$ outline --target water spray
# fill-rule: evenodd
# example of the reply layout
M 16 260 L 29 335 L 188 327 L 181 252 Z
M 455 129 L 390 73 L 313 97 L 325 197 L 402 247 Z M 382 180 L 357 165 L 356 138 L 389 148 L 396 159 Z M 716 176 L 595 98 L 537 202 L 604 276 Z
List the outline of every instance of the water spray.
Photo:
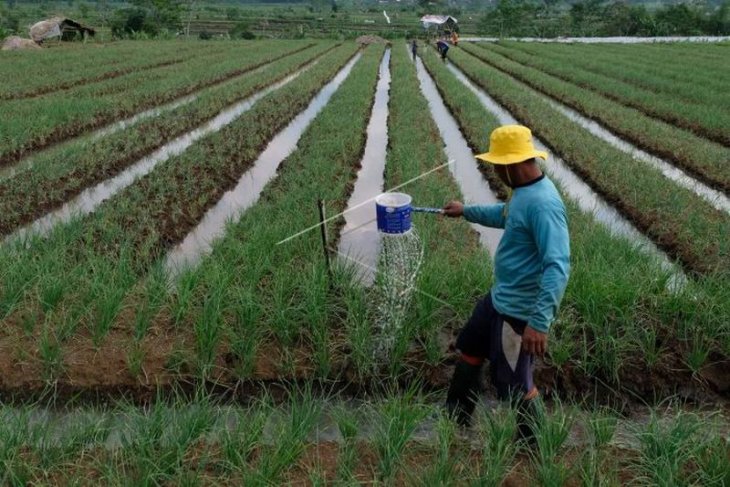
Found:
M 374 324 L 377 330 L 374 349 L 375 363 L 386 363 L 390 358 L 406 318 L 408 308 L 416 288 L 417 277 L 423 260 L 424 250 L 423 244 L 411 221 L 411 212 L 441 214 L 443 210 L 435 208 L 412 207 L 412 197 L 404 193 L 383 193 L 375 199 L 376 205 L 377 227 L 381 237 L 381 250 L 379 255 L 375 285 L 375 295 Z

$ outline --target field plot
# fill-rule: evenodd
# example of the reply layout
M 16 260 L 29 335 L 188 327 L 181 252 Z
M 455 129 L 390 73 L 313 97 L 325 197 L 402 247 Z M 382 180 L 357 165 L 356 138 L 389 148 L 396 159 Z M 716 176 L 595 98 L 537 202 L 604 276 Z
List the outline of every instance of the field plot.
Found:
M 556 99 L 595 120 L 629 141 L 646 150 L 673 162 L 683 169 L 709 184 L 721 189 L 727 193 L 730 177 L 727 161 L 730 160 L 730 148 L 710 141 L 685 130 L 652 118 L 636 110 L 608 99 L 596 93 L 567 82 L 529 66 L 523 65 L 503 56 L 487 46 L 477 47 L 465 44 L 464 49 L 496 68 L 513 76 L 536 90 Z
M 710 79 L 713 63 L 726 70 L 724 46 L 583 46 L 461 43 L 443 63 L 432 48 L 422 47 L 414 61 L 404 42 L 363 47 L 350 42 L 300 40 L 217 43 L 122 43 L 98 52 L 63 51 L 74 71 L 43 79 L 44 69 L 13 52 L 13 61 L 39 75 L 37 82 L 4 86 L 0 96 L 0 161 L 0 367 L 0 462 L 1 484 L 281 485 L 285 484 L 482 485 L 727 485 L 730 481 L 727 403 L 730 386 L 730 218 L 727 205 L 729 148 L 721 138 L 726 94 L 696 87 L 691 80 Z M 514 444 L 515 413 L 491 400 L 482 401 L 472 432 L 460 430 L 438 409 L 453 366 L 450 343 L 492 281 L 492 255 L 498 235 L 460 221 L 414 213 L 414 270 L 394 301 L 388 293 L 387 240 L 373 232 L 358 234 L 354 244 L 378 249 L 366 265 L 375 283 L 365 284 L 360 256 L 337 251 L 352 229 L 345 223 L 359 185 L 372 195 L 394 186 L 411 195 L 416 206 L 437 207 L 452 199 L 480 202 L 507 200 L 509 192 L 489 166 L 478 164 L 473 155 L 488 149 L 488 135 L 497 125 L 516 122 L 527 124 L 552 155 L 542 166 L 561 192 L 568 208 L 572 254 L 571 280 L 536 376 L 545 399 L 535 449 L 525 450 Z M 629 149 L 633 143 L 697 184 L 682 184 Z M 653 59 L 641 63 L 646 53 L 698 60 L 691 74 Z M 586 126 L 589 118 L 626 143 L 619 147 Z M 326 212 L 326 243 L 322 239 L 318 201 Z M 697 189 L 710 185 L 718 196 L 715 203 Z M 0 77 L 13 79 L 13 70 L 0 62 Z M 689 106 L 705 106 L 707 117 L 695 117 Z M 365 171 L 373 163 L 382 179 Z
M 12 163 L 27 155 L 32 151 L 83 133 L 147 108 L 162 104 L 190 94 L 202 88 L 214 85 L 251 70 L 296 49 L 306 48 L 306 44 L 281 41 L 256 51 L 243 62 L 236 54 L 245 46 L 233 44 L 227 45 L 228 49 L 213 55 L 191 55 L 180 65 L 176 64 L 164 66 L 149 70 L 133 71 L 126 75 L 92 84 L 79 86 L 68 92 L 51 93 L 39 98 L 0 101 L 0 108 L 5 115 L 0 123 L 0 141 L 4 149 L 0 152 L 0 165 Z

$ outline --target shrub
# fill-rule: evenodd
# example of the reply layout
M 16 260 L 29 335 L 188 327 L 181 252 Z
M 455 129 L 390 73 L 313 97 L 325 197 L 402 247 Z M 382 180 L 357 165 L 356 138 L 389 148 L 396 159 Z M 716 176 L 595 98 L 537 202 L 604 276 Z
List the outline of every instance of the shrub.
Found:
M 243 22 L 238 22 L 229 32 L 230 37 L 234 39 L 255 39 L 256 36 L 250 31 L 247 23 Z

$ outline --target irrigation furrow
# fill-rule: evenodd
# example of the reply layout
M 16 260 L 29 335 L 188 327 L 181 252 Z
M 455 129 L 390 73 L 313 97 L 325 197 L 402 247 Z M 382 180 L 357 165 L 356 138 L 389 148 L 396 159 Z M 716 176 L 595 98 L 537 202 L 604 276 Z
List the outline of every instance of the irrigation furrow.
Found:
M 353 67 L 361 57 L 359 53 L 350 60 L 340 72 L 316 95 L 307 108 L 296 116 L 290 123 L 269 142 L 266 148 L 247 171 L 243 174 L 234 188 L 223 194 L 221 198 L 205 215 L 195 228 L 186 235 L 184 239 L 169 252 L 166 258 L 165 267 L 173 278 L 197 265 L 200 260 L 212 251 L 213 242 L 223 235 L 227 224 L 235 224 L 246 209 L 255 204 L 266 186 L 276 175 L 280 164 L 292 154 L 304 132 L 349 75 Z
M 669 53 L 636 53 L 635 49 L 612 52 L 604 47 L 588 49 L 584 46 L 551 46 L 547 47 L 528 43 L 510 43 L 507 47 L 545 59 L 556 59 L 563 62 L 572 61 L 585 70 L 600 73 L 610 78 L 619 80 L 643 88 L 691 102 L 717 107 L 719 103 L 730 103 L 730 94 L 725 93 L 722 77 L 713 72 L 712 68 L 703 67 L 699 69 L 686 70 L 687 63 L 680 63 Z
M 0 259 L 10 258 L 17 263 L 12 270 L 7 269 L 3 279 L 15 279 L 19 295 L 7 289 L 0 299 L 7 299 L 14 304 L 4 309 L 10 313 L 35 285 L 26 280 L 38 271 L 43 280 L 37 283 L 53 281 L 58 273 L 65 275 L 64 282 L 75 281 L 75 285 L 65 286 L 54 297 L 49 313 L 63 300 L 79 297 L 82 301 L 91 298 L 92 302 L 74 304 L 74 322 L 90 320 L 88 324 L 98 341 L 109 332 L 108 327 L 116 318 L 126 294 L 173 243 L 179 242 L 203 215 L 236 180 L 253 161 L 267 141 L 289 122 L 295 113 L 304 108 L 315 94 L 355 54 L 356 45 L 348 44 L 336 50 L 306 72 L 299 75 L 295 82 L 264 97 L 251 108 L 251 99 L 241 103 L 218 118 L 215 124 L 228 123 L 221 129 L 212 124 L 206 124 L 205 130 L 219 130 L 190 145 L 190 135 L 178 141 L 180 145 L 170 148 L 179 152 L 181 146 L 190 146 L 183 153 L 170 158 L 164 164 L 149 157 L 138 166 L 138 171 L 148 171 L 147 165 L 156 164 L 155 170 L 133 183 L 116 178 L 119 185 L 127 184 L 126 188 L 100 207 L 91 215 L 55 229 L 47 239 L 34 238 L 27 249 L 22 245 L 4 245 Z M 52 271 L 37 265 L 52 255 L 56 265 Z M 21 253 L 23 265 L 13 256 L 17 252 Z M 24 277 L 11 277 L 15 271 L 21 272 Z M 243 110 L 250 111 L 230 123 Z M 89 305 L 94 309 L 75 313 Z M 91 269 L 108 269 L 100 274 Z M 84 276 L 94 276 L 90 283 Z M 61 315 L 69 310 L 59 308 Z M 98 187 L 99 194 L 107 190 Z M 201 129 L 194 135 L 199 138 Z
M 148 101 L 143 100 L 139 103 L 133 105 L 134 109 L 126 110 L 120 110 L 114 109 L 107 113 L 96 114 L 88 120 L 78 120 L 52 129 L 41 137 L 32 138 L 16 147 L 3 149 L 0 153 L 0 166 L 6 165 L 17 162 L 33 153 L 105 126 L 132 116 L 141 111 L 146 111 L 157 106 L 177 101 L 205 88 L 213 87 L 250 72 L 260 67 L 309 48 L 314 44 L 310 43 L 269 58 L 264 54 L 256 55 L 264 59 L 255 61 L 241 68 L 235 69 L 227 72 L 163 94 L 159 94 Z
M 435 121 L 445 145 L 444 149 L 449 160 L 453 161 L 448 167 L 457 182 L 466 204 L 492 204 L 498 202 L 498 198 L 481 176 L 476 164 L 474 154 L 462 134 L 458 125 L 447 109 L 441 97 L 433 80 L 426 71 L 420 58 L 416 58 L 416 68 L 421 91 L 428 102 L 432 117 Z M 489 228 L 481 225 L 469 224 L 479 234 L 482 245 L 487 248 L 493 259 L 503 233 L 502 229 Z
M 672 164 L 644 151 L 615 135 L 597 122 L 589 119 L 572 109 L 554 100 L 549 100 L 550 104 L 571 120 L 575 122 L 593 134 L 636 159 L 657 168 L 664 176 L 696 194 L 718 210 L 730 213 L 730 198 L 724 193 L 706 185 Z
M 466 44 L 464 50 L 490 67 L 547 96 L 561 102 L 609 128 L 615 133 L 644 150 L 670 161 L 710 186 L 718 188 L 725 192 L 730 191 L 730 170 L 726 163 L 730 158 L 730 149 L 697 136 L 687 131 L 648 117 L 635 109 L 629 108 L 594 93 L 583 93 L 585 90 L 529 67 L 523 66 L 498 54 Z
M 13 163 L 4 166 L 0 165 L 0 182 L 10 179 L 34 166 L 37 160 L 43 157 L 65 145 L 80 142 L 80 138 L 87 137 L 89 141 L 97 140 L 105 136 L 113 134 L 133 125 L 138 122 L 151 118 L 157 117 L 162 114 L 173 110 L 179 107 L 184 106 L 196 100 L 198 95 L 193 94 L 163 105 L 143 111 L 123 120 L 118 121 L 104 127 L 98 129 L 86 136 L 82 134 L 78 136 L 79 138 L 74 137 L 38 150 L 31 154 Z
M 676 271 L 661 272 L 656 257 L 637 247 L 632 240 L 616 235 L 603 223 L 596 221 L 590 204 L 582 208 L 567 196 L 565 200 L 570 220 L 573 269 L 561 311 L 551 333 L 551 366 L 541 369 L 546 378 L 555 373 L 552 367 L 557 365 L 579 384 L 586 378 L 598 377 L 606 383 L 640 393 L 663 390 L 662 394 L 672 394 L 671 384 L 676 383 L 676 378 L 669 380 L 658 378 L 642 383 L 629 370 L 655 367 L 658 356 L 675 364 L 674 369 L 685 377 L 688 383 L 695 383 L 687 372 L 688 368 L 697 373 L 700 364 L 692 358 L 697 346 L 693 333 L 702 333 L 701 343 L 713 343 L 719 360 L 727 355 L 726 324 L 721 315 L 727 315 L 727 299 L 722 278 L 696 281 L 685 278 Z M 425 64 L 439 85 L 442 95 L 473 146 L 481 152 L 488 149 L 488 133 L 500 124 L 513 123 L 513 119 L 480 90 L 469 86 L 470 80 L 459 79 L 460 73 L 443 65 L 431 51 L 423 55 Z M 564 351 L 577 347 L 587 350 L 580 359 L 573 360 Z M 562 377 L 552 386 L 569 392 L 573 386 Z M 657 341 L 681 344 L 662 351 L 657 346 Z M 637 337 L 645 333 L 652 337 L 647 344 Z M 688 308 L 678 313 L 677 302 L 687 303 Z M 554 161 L 551 157 L 544 165 L 547 173 Z M 493 76 L 490 84 L 498 85 L 500 80 Z M 625 311 L 616 312 L 618 306 L 625 307 Z M 533 106 L 529 101 L 523 101 L 524 106 Z M 688 326 L 697 331 L 688 334 Z
M 184 60 L 180 58 L 162 61 L 147 65 L 138 67 L 132 67 L 104 73 L 92 78 L 80 79 L 61 83 L 57 85 L 44 87 L 21 93 L 10 93 L 0 94 L 0 100 L 13 100 L 33 98 L 74 88 L 104 81 L 136 72 L 140 72 L 182 63 Z
M 562 158 L 555 154 L 538 137 L 534 137 L 535 145 L 539 150 L 547 151 L 550 155 L 548 163 L 542 164 L 543 168 L 558 185 L 561 190 L 566 194 L 585 212 L 591 215 L 614 234 L 619 235 L 637 244 L 638 247 L 659 258 L 662 267 L 676 271 L 676 267 L 668 256 L 618 212 L 576 175 L 571 170 Z M 476 95 L 484 107 L 497 117 L 501 125 L 516 124 L 520 123 L 510 112 L 502 107 L 483 90 L 475 85 L 467 76 L 454 65 L 449 63 L 448 68 L 460 82 Z
M 202 125 L 232 105 L 278 81 L 300 68 L 317 60 L 333 48 L 318 47 L 313 52 L 307 51 L 293 55 L 272 65 L 268 65 L 237 80 L 205 92 L 194 102 L 146 122 L 135 125 L 117 135 L 106 137 L 88 144 L 80 144 L 57 151 L 45 158 L 35 158 L 33 170 L 27 169 L 23 176 L 0 182 L 0 234 L 8 234 L 19 226 L 30 222 L 73 198 L 86 188 L 101 181 L 110 179 L 135 162 L 142 159 L 172 140 Z
M 715 111 L 716 106 L 710 107 L 692 102 L 679 101 L 673 97 L 663 96 L 652 90 L 634 86 L 628 83 L 578 68 L 570 63 L 531 57 L 519 51 L 496 45 L 479 45 L 484 49 L 497 53 L 522 66 L 541 70 L 545 73 L 571 85 L 599 95 L 624 106 L 632 108 L 649 117 L 683 129 L 693 133 L 697 136 L 725 146 L 730 145 L 730 136 L 727 132 L 728 116 L 723 110 Z
M 148 156 L 138 161 L 114 177 L 85 190 L 72 200 L 66 203 L 60 208 L 38 219 L 29 225 L 20 229 L 7 237 L 5 241 L 27 238 L 34 234 L 41 235 L 46 235 L 57 225 L 68 222 L 72 218 L 84 216 L 94 211 L 97 206 L 131 184 L 137 179 L 151 172 L 157 165 L 166 161 L 170 158 L 182 153 L 194 143 L 207 135 L 218 131 L 252 108 L 260 99 L 286 85 L 298 77 L 306 68 L 304 68 L 227 109 L 222 111 L 214 118 L 201 127 L 187 133 L 167 143 Z
M 518 119 L 530 126 L 571 168 L 597 192 L 606 198 L 659 246 L 681 262 L 687 270 L 701 274 L 723 272 L 728 254 L 721 236 L 726 231 L 728 215 L 698 198 L 691 192 L 668 181 L 660 171 L 646 164 L 637 164 L 631 157 L 590 133 L 554 109 L 543 96 L 530 90 L 517 89 L 522 84 L 486 63 L 468 64 L 467 60 L 477 58 L 459 51 L 451 57 L 461 69 L 478 78 L 471 79 L 489 91 L 514 113 L 518 113 Z M 494 72 L 495 81 L 486 86 L 480 77 Z M 682 217 L 673 209 L 677 204 L 682 211 Z
M 157 52 L 161 41 L 156 41 L 153 57 L 163 57 L 156 61 L 143 64 L 138 62 L 143 56 L 136 58 L 128 53 L 117 53 L 126 62 L 118 61 L 110 64 L 108 71 L 99 72 L 104 66 L 95 65 L 94 53 L 85 53 L 81 66 L 70 64 L 58 57 L 54 58 L 58 65 L 63 65 L 63 70 L 58 70 L 56 74 L 62 73 L 68 75 L 73 75 L 77 79 L 61 80 L 46 79 L 47 84 L 24 90 L 0 92 L 0 100 L 13 100 L 34 98 L 89 85 L 128 75 L 182 63 L 194 58 L 203 56 L 207 58 L 227 52 L 235 54 L 235 49 L 230 46 L 223 46 L 215 49 L 195 47 L 184 49 L 180 46 L 168 53 Z M 89 66 L 94 66 L 94 69 L 99 73 L 88 72 Z M 119 63 L 121 67 L 114 69 Z
M 59 229 L 47 240 L 35 242 L 33 259 L 38 263 L 52 257 L 56 263 L 52 269 L 37 266 L 38 284 L 42 287 L 58 275 L 65 275 L 65 288 L 46 312 L 54 315 L 53 324 L 70 317 L 76 324 L 76 333 L 63 332 L 54 325 L 48 332 L 59 337 L 66 356 L 82 357 L 64 364 L 65 384 L 74 389 L 109 383 L 101 370 L 85 371 L 84 363 L 99 364 L 99 354 L 91 349 L 91 340 L 112 356 L 123 372 L 114 375 L 113 382 L 120 386 L 143 387 L 147 380 L 127 369 L 128 350 L 114 345 L 122 342 L 133 347 L 152 380 L 168 384 L 182 378 L 178 373 L 169 374 L 158 366 L 165 362 L 174 347 L 184 347 L 185 356 L 195 358 L 198 349 L 201 361 L 211 353 L 216 360 L 222 326 L 258 326 L 257 321 L 231 319 L 230 310 L 236 315 L 250 305 L 238 301 L 247 285 L 256 285 L 257 280 L 225 288 L 230 295 L 221 303 L 218 294 L 189 302 L 183 297 L 191 282 L 186 280 L 179 293 L 168 296 L 164 271 L 155 282 L 154 263 L 164 259 L 164 252 L 182 239 L 251 165 L 269 140 L 288 124 L 357 52 L 357 47 L 349 42 L 324 59 L 314 68 L 300 76 L 296 83 L 263 99 L 248 113 L 219 133 L 206 138 L 125 190 L 84 222 L 64 233 Z M 353 107 L 368 107 L 370 99 L 362 93 L 363 87 L 371 92 L 378 59 L 371 47 L 353 69 L 359 79 L 348 78 L 341 89 L 320 115 L 327 113 L 328 123 L 334 120 L 343 134 L 359 128 L 359 122 L 341 126 L 342 114 L 354 117 Z M 283 171 L 273 184 L 278 187 L 284 174 L 293 175 L 295 191 L 285 191 L 287 197 L 307 196 L 298 192 L 303 186 L 298 177 L 306 165 L 315 163 L 338 172 L 349 171 L 342 164 L 332 165 L 358 147 L 357 138 L 350 135 L 333 146 L 329 137 L 316 137 L 328 153 L 308 152 L 311 141 L 303 142 L 291 163 L 295 170 Z M 254 248 L 217 263 L 222 266 L 218 272 L 200 271 L 206 279 L 213 279 L 222 272 L 238 276 L 267 264 L 270 258 L 255 259 L 256 252 L 263 250 L 271 256 L 272 242 L 261 248 Z M 279 210 L 298 220 L 309 215 L 299 206 L 273 209 L 257 224 L 264 226 L 246 235 L 254 242 L 276 226 L 271 220 Z M 1 381 L 7 389 L 16 384 L 34 384 L 31 373 L 6 368 L 6 363 L 0 361 Z M 242 216 L 250 224 L 250 212 L 283 196 L 273 187 L 263 199 Z M 155 330 L 176 330 L 170 340 L 160 342 L 157 333 L 146 333 L 153 324 Z M 147 306 L 169 305 L 172 314 L 159 316 Z M 310 181 L 310 189 L 327 190 L 335 174 L 330 174 L 325 185 Z M 199 337 L 213 346 L 213 351 L 202 343 L 196 343 L 198 333 L 210 333 L 209 338 Z M 294 276 L 288 264 L 280 267 L 289 283 Z M 0 350 L 14 350 L 13 340 L 0 341 Z M 243 268 L 235 268 L 236 261 L 251 258 L 253 262 Z M 29 298 L 20 308 L 34 307 L 26 287 L 22 293 Z M 291 224 L 282 218 L 280 230 L 291 231 Z M 14 267 L 23 274 L 28 277 L 28 265 Z M 17 296 L 4 292 L 2 298 L 14 300 L 18 304 Z M 147 281 L 162 283 L 161 288 L 147 287 Z M 334 99 L 338 99 L 336 115 L 330 114 Z M 34 363 L 45 362 L 45 357 L 35 355 Z M 236 246 L 245 241 L 237 235 L 233 240 Z M 328 125 L 324 133 L 332 135 L 334 131 Z M 363 69 L 373 71 L 363 78 Z M 298 321 L 295 329 L 300 329 L 303 322 Z M 31 259 L 22 248 L 17 250 Z M 297 154 L 309 154 L 302 160 Z M 246 346 L 259 346 L 255 341 Z M 91 305 L 89 312 L 81 311 Z
M 216 55 L 226 51 L 234 52 L 234 48 L 228 43 L 218 43 L 212 44 L 156 41 L 124 41 L 107 44 L 88 45 L 79 49 L 61 50 L 56 49 L 37 51 L 35 56 L 25 56 L 18 52 L 13 59 L 0 66 L 0 97 L 7 99 L 12 96 L 49 88 L 54 89 L 58 86 L 94 78 L 103 73 L 131 68 L 135 68 L 179 58 L 185 60 L 191 57 Z M 57 66 L 63 66 L 63 69 L 53 69 Z M 16 75 L 23 72 L 22 78 Z
M 352 259 L 360 265 L 356 268 L 361 282 L 369 286 L 374 280 L 380 244 L 380 240 L 376 223 L 373 218 L 374 198 L 383 191 L 383 178 L 388 142 L 388 113 L 389 89 L 391 81 L 390 70 L 391 50 L 386 49 L 379 70 L 379 79 L 376 89 L 375 98 L 367 128 L 367 140 L 354 187 L 347 204 L 347 208 L 344 213 L 345 223 L 340 231 L 337 252 L 346 258 Z

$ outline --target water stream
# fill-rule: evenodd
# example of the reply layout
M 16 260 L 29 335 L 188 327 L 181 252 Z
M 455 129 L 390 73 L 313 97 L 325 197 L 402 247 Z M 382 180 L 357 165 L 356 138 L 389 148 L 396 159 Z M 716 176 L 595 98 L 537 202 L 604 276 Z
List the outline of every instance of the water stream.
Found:
M 598 123 L 587 118 L 576 111 L 554 100 L 546 99 L 554 108 L 582 127 L 611 145 L 630 155 L 635 159 L 644 162 L 657 169 L 666 177 L 681 186 L 691 191 L 719 210 L 730 213 L 730 199 L 723 193 L 712 188 L 697 180 L 675 166 L 638 148 L 615 135 Z
M 304 111 L 297 115 L 289 125 L 272 139 L 248 171 L 243 174 L 234 188 L 224 194 L 220 200 L 207 212 L 197 226 L 177 245 L 167 254 L 165 266 L 173 281 L 182 271 L 198 264 L 202 257 L 211 252 L 213 242 L 225 233 L 226 224 L 230 222 L 235 223 L 245 210 L 257 202 L 265 186 L 275 177 L 279 166 L 295 149 L 300 138 L 305 130 L 327 103 L 348 76 L 361 55 L 357 53 L 315 97 Z
M 199 96 L 197 92 L 143 111 L 122 120 L 116 121 L 87 133 L 75 136 L 34 152 L 11 165 L 0 168 L 0 181 L 6 180 L 32 167 L 39 156 L 58 149 L 60 147 L 74 143 L 95 141 L 105 136 L 118 132 L 143 120 L 155 117 L 195 101 Z M 264 70 L 269 64 L 265 64 L 254 69 L 224 81 L 220 86 L 228 85 L 245 76 L 255 76 L 257 72 Z M 207 90 L 203 88 L 199 91 Z
M 390 48 L 385 53 L 381 62 L 373 107 L 367 129 L 367 140 L 353 192 L 344 213 L 345 225 L 341 231 L 338 252 L 346 260 L 360 264 L 356 266 L 360 280 L 366 287 L 374 283 L 377 262 L 380 249 L 380 237 L 374 217 L 375 204 L 362 204 L 372 200 L 384 190 L 384 174 L 388 141 L 388 111 L 390 78 Z
M 448 158 L 454 161 L 449 168 L 460 189 L 466 204 L 495 204 L 499 201 L 478 169 L 475 157 L 462 134 L 457 123 L 446 107 L 432 79 L 426 70 L 420 58 L 416 58 L 416 68 L 421 90 L 427 100 L 431 114 L 437 125 L 442 139 L 445 144 L 445 152 Z M 503 229 L 489 228 L 481 225 L 471 224 L 472 228 L 480 235 L 480 241 L 493 257 L 503 233 Z M 437 204 L 446 202 L 435 202 Z
M 91 213 L 104 201 L 133 183 L 136 179 L 149 173 L 159 164 L 174 156 L 181 154 L 196 141 L 207 135 L 218 131 L 252 108 L 259 100 L 295 79 L 303 72 L 311 67 L 312 63 L 272 85 L 222 111 L 214 118 L 203 125 L 172 140 L 151 154 L 141 159 L 117 175 L 85 190 L 60 208 L 49 213 L 8 236 L 5 240 L 23 238 L 32 234 L 46 235 L 57 225 L 68 221 L 75 217 Z
M 685 278 L 679 269 L 664 252 L 659 249 L 654 243 L 638 230 L 615 209 L 607 203 L 576 175 L 569 168 L 561 158 L 554 154 L 538 138 L 534 137 L 535 147 L 549 153 L 549 159 L 541 165 L 545 171 L 564 193 L 574 201 L 582 211 L 592 214 L 595 220 L 607 227 L 612 234 L 626 238 L 640 248 L 657 257 L 662 268 L 672 271 L 676 279 L 683 282 Z M 521 124 L 512 115 L 469 79 L 454 64 L 448 63 L 448 69 L 471 91 L 476 95 L 485 108 L 495 115 L 500 124 Z M 675 281 L 672 286 L 680 284 Z

